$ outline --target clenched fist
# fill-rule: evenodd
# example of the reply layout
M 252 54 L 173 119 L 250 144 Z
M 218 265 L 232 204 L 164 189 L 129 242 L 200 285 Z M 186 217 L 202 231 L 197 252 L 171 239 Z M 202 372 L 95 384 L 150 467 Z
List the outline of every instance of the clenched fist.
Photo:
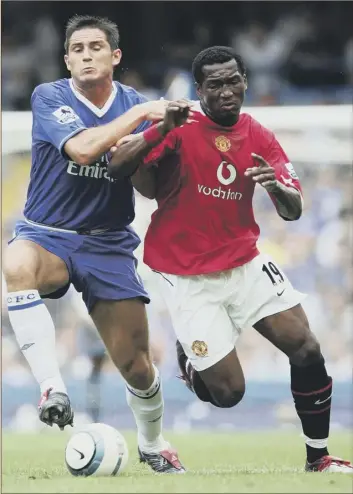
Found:
M 181 99 L 181 100 L 169 102 L 166 110 L 163 122 L 163 132 L 167 133 L 175 128 L 188 123 L 195 122 L 192 119 L 193 113 L 190 109 L 193 103 L 185 99 Z

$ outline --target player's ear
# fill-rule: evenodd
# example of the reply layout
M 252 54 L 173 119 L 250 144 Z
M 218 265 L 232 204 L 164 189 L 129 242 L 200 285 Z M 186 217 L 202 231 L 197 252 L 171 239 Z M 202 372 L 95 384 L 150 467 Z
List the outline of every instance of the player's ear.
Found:
M 67 68 L 70 72 L 71 69 L 70 68 L 69 58 L 68 55 L 65 54 L 64 56 L 64 60 Z
M 249 89 L 248 88 L 248 84 L 247 75 L 245 72 L 243 77 L 244 79 L 245 90 Z
M 196 83 L 196 93 L 199 98 L 201 98 L 201 85 L 200 83 Z
M 113 61 L 112 59 L 113 66 L 114 68 L 118 66 L 120 63 L 122 56 L 122 51 L 119 49 L 117 49 L 112 52 Z

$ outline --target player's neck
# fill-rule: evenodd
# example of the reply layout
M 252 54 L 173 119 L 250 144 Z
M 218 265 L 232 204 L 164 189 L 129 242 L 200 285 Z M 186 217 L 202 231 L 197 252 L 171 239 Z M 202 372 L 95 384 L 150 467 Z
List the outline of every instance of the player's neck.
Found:
M 201 103 L 201 107 L 206 116 L 218 125 L 226 127 L 230 127 L 236 124 L 239 119 L 239 114 L 237 115 L 230 115 L 224 118 L 218 118 L 211 114 L 207 108 Z
M 94 105 L 98 108 L 102 108 L 110 97 L 113 90 L 112 79 L 108 79 L 101 82 L 88 85 L 80 85 L 77 81 L 73 81 L 73 84 L 76 90 L 86 98 Z

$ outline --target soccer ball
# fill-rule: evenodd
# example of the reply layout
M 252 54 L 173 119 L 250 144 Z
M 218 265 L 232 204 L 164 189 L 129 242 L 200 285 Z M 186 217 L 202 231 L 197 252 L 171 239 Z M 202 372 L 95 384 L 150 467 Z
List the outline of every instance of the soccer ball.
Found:
M 126 442 L 123 436 L 114 428 L 105 424 L 99 423 L 95 423 L 84 427 L 73 434 L 67 444 L 65 452 L 65 461 L 68 469 L 73 476 L 115 476 L 120 474 L 124 469 L 128 461 L 128 450 Z

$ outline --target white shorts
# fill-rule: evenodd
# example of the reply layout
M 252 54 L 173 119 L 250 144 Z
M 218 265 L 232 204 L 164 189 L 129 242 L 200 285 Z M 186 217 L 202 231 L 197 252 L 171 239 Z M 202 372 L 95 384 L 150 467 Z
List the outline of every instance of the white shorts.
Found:
M 176 335 L 194 368 L 199 371 L 205 370 L 221 360 L 235 347 L 235 343 L 242 330 L 252 326 L 263 318 L 289 309 L 299 304 L 305 298 L 304 294 L 295 290 L 288 279 L 271 257 L 265 254 L 260 254 L 247 264 L 230 270 L 204 275 L 184 276 L 156 273 L 163 298 L 169 310 Z

